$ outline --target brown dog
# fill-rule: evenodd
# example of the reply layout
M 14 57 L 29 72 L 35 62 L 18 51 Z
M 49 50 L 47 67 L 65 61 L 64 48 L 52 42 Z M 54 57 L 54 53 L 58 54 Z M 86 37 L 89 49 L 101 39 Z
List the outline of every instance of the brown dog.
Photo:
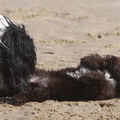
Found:
M 69 101 L 90 100 L 100 100 L 114 98 L 115 96 L 119 96 L 119 76 L 118 72 L 120 72 L 120 58 L 110 55 L 109 55 L 104 58 L 103 59 L 100 55 L 96 54 L 97 55 L 92 55 L 82 58 L 79 66 L 75 68 L 68 68 L 60 70 L 54 71 L 46 71 L 44 70 L 36 69 L 34 74 L 29 78 L 31 89 L 26 92 L 23 92 L 14 96 L 12 100 L 15 104 L 20 105 L 25 103 L 29 101 L 36 101 L 41 102 L 43 101 L 53 99 L 51 100 L 65 101 Z

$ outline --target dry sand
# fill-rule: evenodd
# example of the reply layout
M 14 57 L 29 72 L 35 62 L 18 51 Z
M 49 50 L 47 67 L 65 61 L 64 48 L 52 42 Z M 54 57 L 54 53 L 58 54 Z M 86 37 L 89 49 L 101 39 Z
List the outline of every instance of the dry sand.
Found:
M 98 53 L 103 56 L 107 54 L 112 54 L 120 56 L 120 0 L 19 0 L 21 1 L 13 0 L 0 0 L 0 14 L 5 15 L 17 23 L 24 23 L 29 33 L 34 39 L 37 51 L 37 66 L 41 68 L 50 69 L 58 69 L 66 67 L 73 67 L 77 66 L 79 62 L 81 57 L 85 56 L 92 53 Z M 99 101 L 92 101 L 84 102 L 86 101 L 72 102 L 61 102 L 53 101 L 49 100 L 42 103 L 34 102 L 29 102 L 22 106 L 14 106 L 10 101 L 1 97 L 0 102 L 0 120 L 115 120 L 120 120 L 120 99 L 118 98 L 113 99 L 109 100 Z

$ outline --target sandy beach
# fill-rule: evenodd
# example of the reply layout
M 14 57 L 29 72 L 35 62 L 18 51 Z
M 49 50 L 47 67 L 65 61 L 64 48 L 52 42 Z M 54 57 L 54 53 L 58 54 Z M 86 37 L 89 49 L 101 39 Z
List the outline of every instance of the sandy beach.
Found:
M 19 1 L 13 0 L 0 0 L 0 14 L 9 17 L 14 23 L 19 24 L 23 24 L 27 27 L 25 28 L 34 39 L 34 42 L 36 47 L 37 57 L 37 63 L 36 67 L 43 68 L 47 70 L 55 70 L 67 67 L 76 67 L 79 63 L 81 58 L 92 53 L 97 53 L 103 56 L 110 54 L 120 56 L 120 16 L 119 18 L 120 10 L 120 0 L 23 0 Z M 108 100 L 96 101 L 73 101 L 69 102 L 65 101 L 61 102 L 49 100 L 41 103 L 35 102 L 29 102 L 22 106 L 17 106 L 13 105 L 9 99 L 5 98 L 0 98 L 0 120 L 120 120 L 120 99 L 118 98 Z

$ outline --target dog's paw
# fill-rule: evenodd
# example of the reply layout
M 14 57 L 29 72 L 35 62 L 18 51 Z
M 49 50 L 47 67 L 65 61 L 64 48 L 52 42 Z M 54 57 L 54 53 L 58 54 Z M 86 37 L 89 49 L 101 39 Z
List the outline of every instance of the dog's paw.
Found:
M 26 103 L 27 101 L 27 99 L 26 94 L 22 93 L 20 93 L 20 94 L 13 96 L 12 101 L 15 105 L 19 105 L 20 106 Z
M 19 105 L 20 106 L 24 104 L 23 101 L 19 98 L 15 96 L 15 97 L 12 98 L 12 102 L 16 105 Z

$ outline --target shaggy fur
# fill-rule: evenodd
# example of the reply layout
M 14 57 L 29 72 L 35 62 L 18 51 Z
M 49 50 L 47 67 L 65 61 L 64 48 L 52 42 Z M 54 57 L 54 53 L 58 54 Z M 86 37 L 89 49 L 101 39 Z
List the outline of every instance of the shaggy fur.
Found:
M 11 96 L 12 96 L 19 92 L 23 92 L 29 90 L 30 88 L 30 86 L 28 82 L 29 76 L 34 72 L 36 61 L 36 54 L 35 47 L 33 41 L 33 40 L 28 34 L 25 29 L 25 26 L 23 25 L 16 25 L 11 22 L 8 18 L 1 16 L 0 16 L 3 21 L 1 21 L 1 25 L 2 23 L 4 27 L 4 29 L 0 29 L 0 32 L 3 33 L 0 37 L 1 42 L 0 45 L 0 97 Z M 4 21 L 9 25 L 6 26 L 4 25 Z
M 117 83 L 116 88 L 116 93 L 117 91 L 116 96 L 119 97 L 120 97 L 120 58 L 112 55 L 107 55 L 104 59 L 104 69 L 108 71 L 111 75 L 112 78 L 115 78 Z
M 104 70 L 107 70 L 111 75 L 111 77 L 116 79 L 117 81 L 118 82 L 119 82 L 120 76 L 120 58 L 117 57 L 112 55 L 107 55 L 104 59 L 103 57 L 104 61 Z
M 81 67 L 87 68 L 91 70 L 99 70 L 97 69 L 102 70 L 103 70 L 104 63 L 103 59 L 100 55 L 96 54 L 95 55 L 85 56 L 85 57 L 81 59 L 80 66 Z
M 36 56 L 35 47 L 32 39 L 27 33 L 24 25 L 18 26 L 20 25 L 14 25 L 7 17 L 0 16 L 3 20 L 6 25 L 5 26 L 0 24 L 4 29 L 0 29 L 0 86 L 0 97 L 13 96 L 12 100 L 16 105 L 21 105 L 29 101 L 36 101 L 41 102 L 52 99 L 53 100 L 64 101 L 68 101 L 91 100 L 101 100 L 108 99 L 120 96 L 120 58 L 110 55 L 109 55 L 104 58 L 97 54 L 93 55 L 87 56 L 81 59 L 80 65 L 75 68 L 66 68 L 61 70 L 53 71 L 47 71 L 35 68 L 36 60 Z
M 44 102 L 42 101 L 53 99 L 51 100 L 66 101 L 70 101 L 89 100 L 101 100 L 113 98 L 119 93 L 118 89 L 118 87 L 116 92 L 116 86 L 119 82 L 118 81 L 120 80 L 115 81 L 113 77 L 112 79 L 110 75 L 107 71 L 109 71 L 110 72 L 108 67 L 106 66 L 107 64 L 112 65 L 108 63 L 114 58 L 114 56 L 111 56 L 108 60 L 108 56 L 104 58 L 103 58 L 97 54 L 95 55 L 87 56 L 81 59 L 81 61 L 80 65 L 76 68 L 68 68 L 60 70 L 54 71 L 48 71 L 37 69 L 36 69 L 34 74 L 29 78 L 31 87 L 31 90 L 28 91 L 23 93 L 23 92 L 19 94 L 14 96 L 12 100 L 15 104 L 20 105 L 25 103 L 29 101 L 33 101 Z M 120 58 L 115 57 L 116 61 L 119 61 L 119 59 Z M 115 63 L 119 68 L 119 62 Z M 84 67 L 86 66 L 88 68 L 83 68 L 84 65 Z M 114 68 L 114 64 L 113 66 L 110 66 Z M 87 65 L 84 64 L 86 63 Z

